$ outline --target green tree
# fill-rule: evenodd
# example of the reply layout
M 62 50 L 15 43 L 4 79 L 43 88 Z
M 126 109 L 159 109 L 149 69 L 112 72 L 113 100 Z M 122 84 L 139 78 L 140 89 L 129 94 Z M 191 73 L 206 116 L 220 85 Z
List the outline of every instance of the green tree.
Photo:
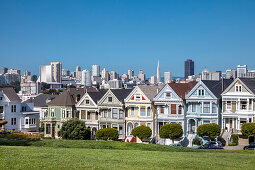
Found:
M 208 123 L 210 124 L 206 124 L 200 125 L 197 129 L 197 134 L 201 137 L 207 136 L 211 138 L 211 139 L 215 138 L 215 137 L 220 135 L 220 126 L 218 124 L 212 123 Z
M 112 140 L 117 140 L 119 136 L 118 131 L 117 129 L 113 128 L 105 128 L 97 130 L 96 135 L 96 139 L 99 140 L 109 140 L 107 139 Z
M 181 125 L 176 123 L 172 123 L 164 125 L 160 128 L 159 134 L 160 138 L 170 138 L 173 142 L 174 144 L 174 140 L 180 138 L 183 134 L 183 130 Z
M 134 128 L 131 133 L 133 136 L 138 137 L 142 142 L 143 140 L 144 139 L 151 137 L 152 133 L 152 132 L 151 128 L 150 128 L 146 126 L 139 126 L 135 128 Z
M 71 119 L 63 123 L 62 127 L 60 131 L 60 135 L 61 135 L 63 139 L 81 140 L 85 140 L 90 139 L 91 133 L 90 129 L 86 128 L 85 123 L 82 121 L 76 118 L 75 119 Z
M 241 127 L 241 131 L 242 135 L 249 137 L 250 136 L 254 134 L 255 134 L 255 123 L 243 123 Z

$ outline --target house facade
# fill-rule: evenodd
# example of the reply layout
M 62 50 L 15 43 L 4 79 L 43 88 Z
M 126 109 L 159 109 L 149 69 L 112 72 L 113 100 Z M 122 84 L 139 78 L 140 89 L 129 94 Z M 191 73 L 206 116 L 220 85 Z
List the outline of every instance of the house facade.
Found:
M 243 123 L 251 122 L 255 122 L 255 79 L 240 78 L 236 78 L 222 94 L 222 103 L 223 107 L 222 118 L 222 128 L 232 133 L 240 133 L 241 127 Z
M 115 128 L 118 130 L 119 134 L 119 139 L 124 139 L 125 137 L 125 118 L 126 112 L 124 100 L 127 96 L 131 93 L 132 89 L 109 89 L 101 99 L 99 100 L 98 105 L 100 114 L 99 125 L 100 129 L 105 128 Z

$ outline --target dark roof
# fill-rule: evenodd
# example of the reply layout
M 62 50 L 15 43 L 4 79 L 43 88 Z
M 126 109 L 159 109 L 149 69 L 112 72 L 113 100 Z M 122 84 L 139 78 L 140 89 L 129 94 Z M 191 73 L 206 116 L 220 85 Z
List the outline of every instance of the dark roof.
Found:
M 253 78 L 240 78 L 241 81 L 255 94 L 255 79 Z
M 207 87 L 217 98 L 221 98 L 221 96 L 222 92 L 234 81 L 231 79 L 223 79 L 223 81 L 221 80 L 217 81 L 211 80 L 202 80 L 202 81 Z
M 103 96 L 106 92 L 107 91 L 100 91 L 98 92 L 88 92 L 88 94 L 92 99 L 96 104 Z
M 47 102 L 48 102 L 54 99 L 57 95 L 45 94 L 40 94 L 34 98 L 31 98 L 25 101 L 25 103 L 34 103 L 34 107 L 47 107 Z
M 21 101 L 21 100 L 16 93 L 14 89 L 15 88 L 9 87 L 2 87 L 1 89 L 0 87 L 0 92 L 2 92 L 7 96 L 10 101 Z
M 153 99 L 164 86 L 163 84 L 159 84 L 161 85 L 147 86 L 138 86 L 142 91 L 148 98 L 149 99 L 152 101 Z
M 117 97 L 120 102 L 124 103 L 124 99 L 131 93 L 133 89 L 111 89 L 112 93 Z
M 79 96 L 80 98 L 84 95 L 86 91 L 89 92 L 97 92 L 99 91 L 95 88 L 91 87 L 86 87 L 84 88 L 70 88 L 66 90 L 64 90 L 61 94 L 57 96 L 50 102 L 46 105 L 64 106 L 73 106 L 77 103 L 75 98 Z
M 187 83 L 168 83 L 170 87 L 174 90 L 177 95 L 184 100 L 186 96 L 186 94 L 198 83 L 196 82 L 191 82 Z

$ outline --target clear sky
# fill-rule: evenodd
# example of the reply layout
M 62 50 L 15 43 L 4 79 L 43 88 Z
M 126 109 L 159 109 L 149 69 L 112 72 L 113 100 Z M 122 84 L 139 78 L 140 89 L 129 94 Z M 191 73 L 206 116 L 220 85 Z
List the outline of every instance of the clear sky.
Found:
M 247 64 L 249 69 L 255 69 L 255 0 L 218 0 L 177 0 L 173 1 L 169 0 L 163 1 L 157 0 L 104 0 L 100 1 L 94 0 L 57 0 L 0 0 L 0 66 L 30 71 L 35 74 L 39 74 L 39 66 L 48 64 L 52 61 L 61 61 L 65 69 L 75 70 L 75 66 L 79 65 L 84 69 L 91 69 L 91 64 L 97 64 L 104 68 L 126 74 L 128 69 L 133 69 L 137 75 L 139 69 L 143 69 L 147 76 L 156 75 L 157 60 L 160 59 L 161 75 L 166 71 L 172 71 L 174 76 L 183 76 L 184 68 L 184 61 L 188 58 L 195 60 L 195 73 L 201 72 L 205 68 L 211 71 L 235 68 L 239 64 Z

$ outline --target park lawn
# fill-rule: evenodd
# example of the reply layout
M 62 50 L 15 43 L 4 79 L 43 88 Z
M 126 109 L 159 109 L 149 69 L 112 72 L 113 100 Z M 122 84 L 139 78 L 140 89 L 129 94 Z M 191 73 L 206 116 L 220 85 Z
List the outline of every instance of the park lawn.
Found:
M 226 153 L 208 152 L 172 152 L 152 151 L 130 150 L 95 149 L 79 148 L 49 147 L 25 146 L 0 146 L 0 169 L 74 169 L 127 169 L 168 169 L 172 168 L 191 169 L 220 169 L 254 169 L 255 165 L 255 154 Z

